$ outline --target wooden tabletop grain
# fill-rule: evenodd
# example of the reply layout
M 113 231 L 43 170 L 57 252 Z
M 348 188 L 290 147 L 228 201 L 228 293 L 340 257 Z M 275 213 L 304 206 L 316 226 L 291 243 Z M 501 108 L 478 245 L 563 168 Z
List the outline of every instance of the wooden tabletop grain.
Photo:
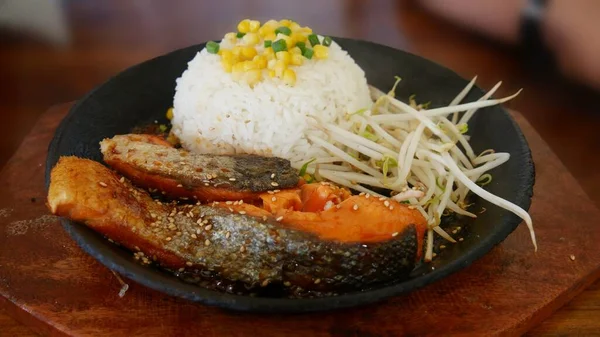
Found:
M 430 15 L 408 1 L 394 0 L 335 0 L 271 1 L 267 0 L 209 1 L 134 1 L 106 0 L 74 1 L 65 1 L 57 8 L 46 7 L 45 26 L 38 22 L 31 23 L 32 15 L 25 15 L 24 23 L 4 29 L 0 20 L 0 72 L 2 76 L 0 105 L 5 127 L 0 137 L 0 166 L 8 159 L 41 113 L 54 104 L 76 99 L 111 76 L 129 66 L 175 49 L 211 39 L 217 39 L 232 28 L 238 20 L 248 17 L 263 19 L 291 17 L 325 34 L 370 40 L 412 52 L 433 60 L 452 69 L 464 77 L 479 76 L 479 85 L 488 89 L 501 79 L 504 83 L 499 96 L 523 87 L 524 93 L 509 105 L 524 115 L 559 157 L 596 204 L 600 207 L 600 157 L 595 155 L 600 139 L 600 102 L 598 93 L 564 80 L 551 69 L 540 68 L 524 62 L 519 50 L 497 44 L 457 28 Z M 596 283 L 532 331 L 530 335 L 600 335 L 600 283 Z M 0 311 L 0 336 L 33 335 L 31 331 Z M 48 38 L 62 43 L 49 43 Z

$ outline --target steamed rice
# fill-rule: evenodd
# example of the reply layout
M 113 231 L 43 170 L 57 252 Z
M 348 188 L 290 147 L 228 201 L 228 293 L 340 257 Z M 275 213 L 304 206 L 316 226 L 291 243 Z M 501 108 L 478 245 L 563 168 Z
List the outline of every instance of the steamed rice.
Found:
M 180 140 L 184 148 L 197 153 L 230 154 L 247 153 L 280 157 L 296 161 L 305 157 L 305 152 L 310 146 L 305 134 L 312 116 L 317 116 L 324 122 L 332 122 L 339 116 L 369 107 L 372 103 L 364 72 L 344 50 L 334 42 L 329 48 L 329 58 L 317 60 L 305 60 L 304 64 L 295 68 L 297 79 L 295 86 L 287 86 L 279 79 L 266 76 L 252 88 L 246 84 L 238 82 L 222 69 L 219 56 L 202 50 L 188 63 L 188 68 L 177 81 L 172 123 L 174 133 Z

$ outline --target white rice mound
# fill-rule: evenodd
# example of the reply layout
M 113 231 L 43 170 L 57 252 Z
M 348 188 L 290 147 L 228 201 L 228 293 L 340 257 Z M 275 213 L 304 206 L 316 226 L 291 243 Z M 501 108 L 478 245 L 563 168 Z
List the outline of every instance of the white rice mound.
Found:
M 280 157 L 295 161 L 305 158 L 310 145 L 305 135 L 311 116 L 317 116 L 324 122 L 333 122 L 336 118 L 371 106 L 372 102 L 364 72 L 344 50 L 334 42 L 329 48 L 329 58 L 320 60 L 304 60 L 304 65 L 291 67 L 296 71 L 297 80 L 295 86 L 285 85 L 279 78 L 270 78 L 263 70 L 263 80 L 253 87 L 233 79 L 231 74 L 224 71 L 220 63 L 220 56 L 202 50 L 188 64 L 188 68 L 177 81 L 172 122 L 173 132 L 180 140 L 184 148 L 195 153 L 230 154 L 245 153 Z

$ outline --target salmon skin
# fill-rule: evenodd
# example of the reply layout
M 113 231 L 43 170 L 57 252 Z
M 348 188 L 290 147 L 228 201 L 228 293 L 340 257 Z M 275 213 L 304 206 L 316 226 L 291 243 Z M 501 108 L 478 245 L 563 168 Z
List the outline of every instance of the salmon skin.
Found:
M 250 216 L 241 212 L 234 213 L 226 203 L 219 203 L 219 207 L 197 204 L 180 205 L 164 203 L 153 199 L 148 192 L 135 186 L 98 162 L 74 157 L 62 157 L 52 171 L 47 204 L 52 213 L 84 224 L 129 249 L 142 252 L 150 260 L 166 268 L 182 271 L 210 271 L 228 280 L 242 282 L 253 287 L 280 286 L 289 294 L 331 295 L 363 289 L 378 283 L 406 278 L 415 265 L 422 239 L 422 229 L 413 224 L 405 224 L 402 231 L 384 241 L 366 243 L 325 240 L 310 232 L 289 227 L 270 216 Z
M 134 182 L 138 186 L 158 191 L 170 198 L 206 201 L 235 200 L 254 200 L 258 198 L 258 193 L 278 189 L 293 187 L 299 183 L 298 171 L 292 168 L 289 161 L 279 158 L 272 158 L 253 155 L 237 155 L 225 156 L 205 154 L 193 154 L 181 149 L 176 149 L 158 136 L 127 134 L 105 139 L 100 143 L 105 162 Z

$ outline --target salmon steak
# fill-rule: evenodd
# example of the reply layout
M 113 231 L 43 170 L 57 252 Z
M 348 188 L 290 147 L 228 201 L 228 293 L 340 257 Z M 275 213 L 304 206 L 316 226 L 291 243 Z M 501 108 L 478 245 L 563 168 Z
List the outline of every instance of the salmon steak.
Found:
M 366 195 L 351 195 L 349 191 L 326 183 L 305 184 L 299 187 L 256 193 L 255 202 L 249 203 L 242 200 L 189 204 L 168 203 L 153 199 L 149 192 L 132 184 L 128 179 L 97 162 L 75 157 L 62 157 L 52 170 L 48 196 L 48 207 L 53 214 L 81 223 L 132 251 L 140 252 L 155 264 L 171 270 L 188 271 L 209 271 L 224 279 L 242 282 L 252 287 L 280 286 L 292 293 L 308 292 L 331 295 L 352 291 L 362 290 L 374 285 L 406 278 L 421 255 L 427 222 L 419 212 L 395 201 Z
M 199 201 L 242 200 L 250 201 L 258 196 L 257 192 L 294 187 L 299 183 L 298 172 L 290 166 L 289 161 L 279 158 L 272 158 L 253 155 L 226 155 L 193 154 L 182 149 L 175 148 L 162 138 L 154 135 L 126 134 L 103 140 L 100 145 L 105 162 L 139 186 L 158 191 L 171 198 L 201 200 Z

